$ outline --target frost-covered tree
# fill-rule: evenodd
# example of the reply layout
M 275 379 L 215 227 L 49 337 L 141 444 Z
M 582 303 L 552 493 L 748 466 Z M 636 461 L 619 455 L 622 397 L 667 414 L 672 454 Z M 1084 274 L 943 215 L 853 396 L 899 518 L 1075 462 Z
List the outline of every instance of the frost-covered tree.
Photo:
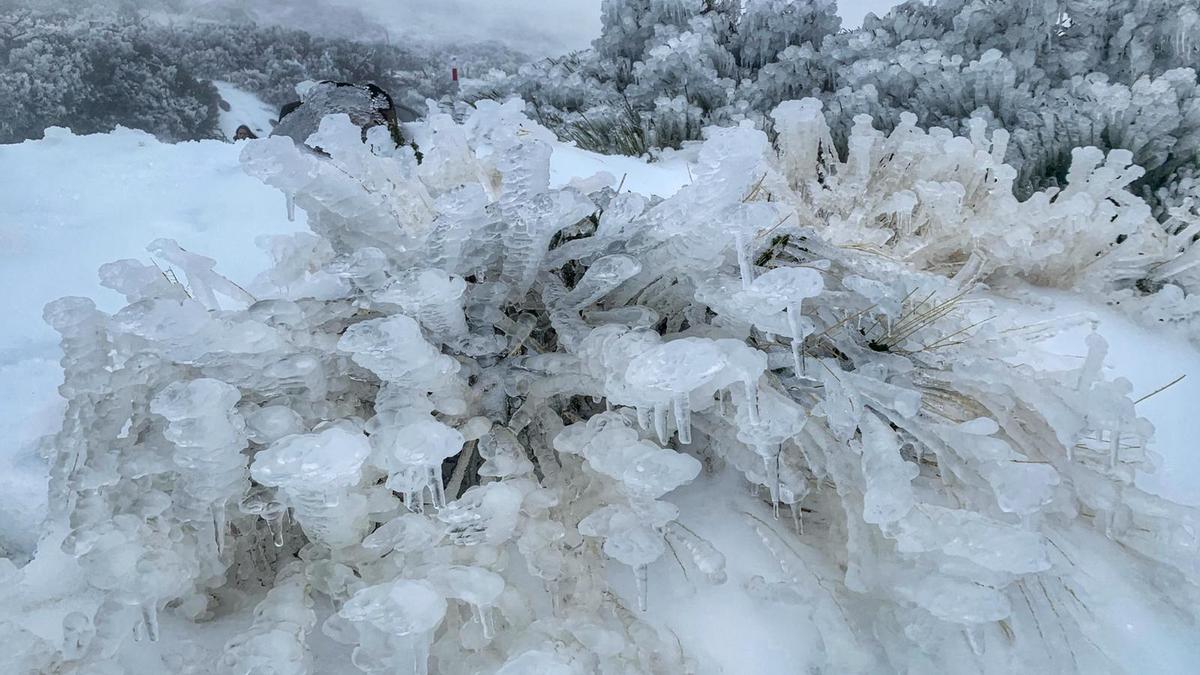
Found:
M 245 23 L 206 22 L 175 25 L 92 9 L 79 12 L 0 11 L 0 99 L 8 104 L 0 121 L 0 143 L 36 138 L 49 126 L 66 126 L 81 134 L 106 131 L 118 125 L 147 130 L 170 142 L 216 136 L 218 96 L 208 80 L 224 80 L 252 92 L 278 107 L 295 99 L 295 84 L 311 78 L 377 84 L 414 109 L 422 109 L 427 98 L 440 99 L 456 93 L 448 73 L 453 60 L 466 77 L 495 68 L 514 70 L 525 58 L 496 44 L 454 45 L 454 60 L 448 46 L 370 43 L 315 36 L 302 31 Z
M 837 14 L 835 0 L 749 0 L 745 4 L 745 10 L 737 26 L 735 52 L 739 66 L 753 72 L 774 61 L 787 47 L 808 45 L 819 47 L 825 36 L 836 33 L 840 27 L 841 21 Z
M 81 297 L 54 301 L 44 315 L 63 336 L 66 410 L 62 430 L 50 440 L 52 509 L 37 559 L 23 569 L 0 563 L 0 671 L 128 673 L 125 666 L 176 671 L 313 673 L 314 630 L 326 634 L 321 657 L 368 672 L 544 674 L 694 672 L 693 654 L 642 618 L 659 588 L 685 578 L 699 588 L 731 583 L 723 551 L 687 525 L 719 511 L 755 536 L 778 568 L 739 581 L 754 603 L 798 604 L 812 616 L 812 662 L 779 666 L 845 672 L 1099 672 L 1118 668 L 1087 606 L 1096 583 L 1126 586 L 1123 598 L 1194 621 L 1200 597 L 1198 513 L 1141 491 L 1133 477 L 1153 467 L 1149 423 L 1138 416 L 1128 382 L 1104 377 L 1105 341 L 1093 333 L 1082 363 L 1057 370 L 1013 363 L 1020 328 L 992 320 L 993 302 L 977 283 L 1019 279 L 1081 288 L 1125 271 L 1145 276 L 1155 261 L 1117 261 L 1116 243 L 1156 237 L 1149 206 L 1127 188 L 1138 175 L 1127 151 L 1078 150 L 1063 189 L 1014 196 L 1015 169 L 1002 163 L 1008 134 L 974 121 L 968 136 L 920 128 L 908 114 L 889 132 L 859 116 L 839 157 L 820 100 L 805 98 L 772 110 L 773 135 L 745 126 L 714 131 L 699 149 L 692 182 L 665 201 L 611 189 L 606 177 L 550 186 L 551 132 L 523 116 L 524 103 L 480 101 L 462 122 L 434 113 L 414 129 L 423 159 L 374 128 L 366 140 L 345 115 L 326 117 L 305 148 L 282 136 L 247 143 L 242 164 L 306 211 L 311 232 L 264 240 L 276 264 L 248 291 L 216 274 L 213 261 L 164 239 L 150 246 L 172 273 L 129 259 L 103 266 L 100 279 L 129 302 L 111 315 Z M 134 636 L 157 640 L 172 626 L 207 620 L 242 622 L 218 657 L 212 647 L 154 657 Z M 1080 564 L 1099 559 L 1116 572 L 1097 583 Z M 696 480 L 706 480 L 703 503 L 678 498 Z M 1179 233 L 1195 227 L 1193 211 L 1178 210 Z M 609 580 L 626 574 L 632 590 L 619 594 Z

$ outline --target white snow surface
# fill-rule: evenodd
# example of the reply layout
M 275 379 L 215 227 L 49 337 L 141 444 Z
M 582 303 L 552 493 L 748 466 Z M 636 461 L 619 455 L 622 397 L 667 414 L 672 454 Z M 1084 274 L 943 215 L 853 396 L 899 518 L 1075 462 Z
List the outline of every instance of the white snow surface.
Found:
M 41 321 L 42 305 L 65 294 L 92 297 L 103 310 L 116 310 L 122 303 L 118 294 L 98 286 L 96 268 L 118 258 L 150 259 L 144 245 L 159 237 L 175 238 L 184 248 L 217 259 L 219 271 L 247 287 L 269 261 L 253 242 L 259 236 L 306 229 L 303 213 L 288 223 L 280 193 L 243 174 L 238 163 L 239 145 L 214 141 L 167 145 L 142 132 L 120 129 L 109 134 L 76 137 L 64 129 L 50 129 L 43 140 L 0 146 L 0 296 L 5 320 L 0 326 L 0 553 L 26 558 L 38 538 L 45 507 L 45 465 L 37 453 L 37 438 L 57 429 L 62 402 L 54 390 L 61 378 L 57 334 Z M 764 549 L 748 519 L 759 518 L 769 528 L 791 527 L 786 517 L 776 522 L 763 501 L 749 496 L 742 481 L 727 473 L 702 477 L 672 495 L 685 517 L 680 520 L 727 554 L 729 581 L 717 587 L 687 576 L 669 554 L 653 565 L 648 619 L 674 634 L 702 672 L 765 675 L 801 672 L 816 648 L 810 608 L 756 600 L 743 589 L 752 576 L 778 577 L 777 565 Z M 1022 289 L 1000 292 L 1002 307 L 1028 323 L 1045 320 L 1052 327 L 1023 360 L 1072 365 L 1084 353 L 1083 339 L 1095 326 L 1110 344 L 1109 371 L 1132 381 L 1136 399 L 1185 374 L 1181 382 L 1139 404 L 1139 412 L 1154 421 L 1162 467 L 1158 474 L 1139 476 L 1140 486 L 1182 503 L 1200 504 L 1200 456 L 1191 407 L 1200 397 L 1200 351 L 1180 338 L 1130 322 L 1115 308 L 1068 294 Z M 1063 540 L 1078 550 L 1067 551 L 1091 571 L 1088 604 L 1096 613 L 1099 635 L 1123 647 L 1128 671 L 1183 673 L 1200 658 L 1200 648 L 1165 610 L 1131 593 L 1136 586 L 1098 555 L 1112 542 L 1078 531 Z M 603 171 L 611 185 L 659 196 L 668 196 L 691 180 L 684 155 L 651 165 L 633 158 L 605 157 L 559 145 L 552 161 L 552 178 L 559 186 Z M 184 631 L 199 644 L 217 646 L 246 622 L 237 616 L 198 627 L 165 616 L 162 646 Z M 27 569 L 27 579 L 44 573 L 48 597 L 74 597 L 86 605 L 87 593 L 49 572 L 73 568 L 74 562 L 49 558 Z M 346 657 L 317 631 L 313 633 L 319 672 L 336 673 Z M 617 591 L 632 599 L 633 581 L 628 568 L 614 564 L 610 573 Z M 35 612 L 28 628 L 52 638 L 62 627 L 40 624 Z
M 224 81 L 214 80 L 214 84 L 223 102 L 229 106 L 229 110 L 219 110 L 219 128 L 225 139 L 232 140 L 238 127 L 244 124 L 260 137 L 268 135 L 277 120 L 278 110 L 264 102 L 255 95 Z

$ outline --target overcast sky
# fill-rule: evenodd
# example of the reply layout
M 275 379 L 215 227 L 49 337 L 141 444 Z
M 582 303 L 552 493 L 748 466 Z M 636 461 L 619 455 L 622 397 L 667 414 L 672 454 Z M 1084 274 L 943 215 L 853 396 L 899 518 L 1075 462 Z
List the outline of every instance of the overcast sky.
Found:
M 376 20 L 395 33 L 421 34 L 450 40 L 477 41 L 483 39 L 499 40 L 529 54 L 539 56 L 586 48 L 599 32 L 600 0 L 333 0 L 360 9 L 366 16 Z M 866 13 L 871 12 L 881 15 L 897 2 L 893 0 L 838 0 L 845 27 L 858 27 Z

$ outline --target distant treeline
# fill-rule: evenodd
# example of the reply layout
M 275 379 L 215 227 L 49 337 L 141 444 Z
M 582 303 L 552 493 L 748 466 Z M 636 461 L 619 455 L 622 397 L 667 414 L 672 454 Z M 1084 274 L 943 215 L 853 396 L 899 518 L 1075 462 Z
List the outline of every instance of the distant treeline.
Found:
M 81 18 L 67 13 L 0 9 L 0 144 L 41 137 L 46 126 L 66 126 L 78 133 L 104 132 L 118 125 L 145 130 L 169 142 L 217 137 L 218 95 L 210 80 L 227 80 L 278 106 L 294 98 L 293 85 L 308 78 L 377 83 L 399 100 L 419 108 L 425 98 L 437 99 L 451 92 L 449 51 L 318 37 L 306 32 L 257 24 L 211 23 L 164 24 L 132 15 Z M 472 70 L 515 69 L 523 57 L 496 44 L 458 46 L 458 66 Z

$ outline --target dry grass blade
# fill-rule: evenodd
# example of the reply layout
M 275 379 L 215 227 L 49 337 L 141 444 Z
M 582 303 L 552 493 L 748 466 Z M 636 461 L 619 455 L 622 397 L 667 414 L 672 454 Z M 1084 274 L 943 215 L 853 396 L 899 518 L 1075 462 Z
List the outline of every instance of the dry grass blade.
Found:
M 1134 401 L 1135 405 L 1142 402 L 1159 393 L 1171 387 L 1186 378 L 1187 374 L 1183 374 L 1172 381 L 1166 384 Z

